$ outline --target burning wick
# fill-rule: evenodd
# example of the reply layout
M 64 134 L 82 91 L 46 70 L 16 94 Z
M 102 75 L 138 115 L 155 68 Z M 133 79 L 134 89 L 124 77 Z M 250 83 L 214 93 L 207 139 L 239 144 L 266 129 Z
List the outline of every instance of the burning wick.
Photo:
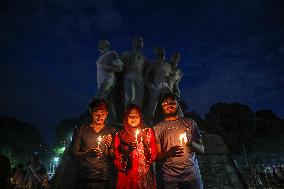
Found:
M 140 132 L 138 128 L 135 133 L 136 142 L 138 143 L 138 140 L 137 140 L 139 132 Z
M 180 135 L 179 138 L 180 142 L 180 146 L 182 146 L 184 140 L 185 143 L 187 143 L 187 140 L 186 133 L 184 133 Z
M 100 142 L 102 141 L 102 137 L 100 135 L 97 140 L 98 140 L 98 149 L 100 149 Z

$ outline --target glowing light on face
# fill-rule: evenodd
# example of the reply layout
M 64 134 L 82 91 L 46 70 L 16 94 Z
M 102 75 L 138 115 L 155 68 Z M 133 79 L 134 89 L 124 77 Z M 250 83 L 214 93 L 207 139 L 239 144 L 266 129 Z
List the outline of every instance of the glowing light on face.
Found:
M 167 114 L 170 114 L 176 112 L 177 108 L 177 101 L 175 100 L 173 100 L 169 98 L 170 99 L 166 99 L 162 104 L 163 111 Z
M 129 125 L 132 125 L 130 126 L 135 127 L 139 125 L 141 121 L 140 115 L 139 114 L 137 110 L 136 109 L 132 109 L 130 112 L 129 116 L 128 114 L 128 118 L 127 120 Z
M 108 113 L 108 111 L 104 110 L 97 110 L 92 113 L 93 120 L 96 124 L 101 125 L 104 123 L 107 117 Z

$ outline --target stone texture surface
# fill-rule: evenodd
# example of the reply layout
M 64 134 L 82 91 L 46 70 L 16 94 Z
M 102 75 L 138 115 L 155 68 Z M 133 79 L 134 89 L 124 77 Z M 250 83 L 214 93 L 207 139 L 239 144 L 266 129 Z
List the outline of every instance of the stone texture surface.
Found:
M 201 132 L 205 148 L 205 154 L 201 155 L 198 155 L 199 164 L 204 185 L 204 188 L 217 189 L 238 189 L 247 188 L 244 183 L 232 159 L 228 150 L 225 145 L 223 140 L 220 136 L 206 133 L 207 132 Z

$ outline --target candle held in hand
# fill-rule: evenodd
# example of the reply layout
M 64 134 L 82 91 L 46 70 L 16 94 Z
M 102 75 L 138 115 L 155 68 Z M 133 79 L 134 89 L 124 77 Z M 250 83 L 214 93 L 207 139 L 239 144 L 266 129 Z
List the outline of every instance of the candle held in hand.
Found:
M 98 142 L 98 149 L 100 149 L 100 144 L 102 140 L 102 137 L 100 135 L 97 140 Z
M 135 133 L 135 138 L 137 143 L 138 142 L 138 138 L 137 140 L 138 136 L 139 132 L 140 132 L 138 128 Z
M 186 133 L 184 133 L 180 135 L 179 138 L 180 142 L 180 146 L 182 146 L 184 140 L 185 143 L 187 143 L 187 140 Z

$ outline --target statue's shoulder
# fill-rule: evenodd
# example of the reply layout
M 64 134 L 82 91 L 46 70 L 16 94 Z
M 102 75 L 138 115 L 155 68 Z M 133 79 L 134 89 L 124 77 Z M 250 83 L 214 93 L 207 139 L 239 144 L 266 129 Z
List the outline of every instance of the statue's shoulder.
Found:
M 170 63 L 168 62 L 166 62 L 162 65 L 165 67 L 171 68 L 172 67 Z
M 108 56 L 115 56 L 119 57 L 119 55 L 115 50 L 111 50 L 109 51 L 108 52 Z
M 119 58 L 119 54 L 115 51 L 114 50 L 110 50 L 108 51 L 102 55 L 101 56 L 99 59 L 100 61 L 105 62 L 106 62 Z
M 129 51 L 125 51 L 127 52 L 123 52 L 120 56 L 121 61 L 122 60 L 125 65 L 126 65 L 130 64 L 132 57 L 132 53 Z
M 121 54 L 121 58 L 130 58 L 132 56 L 132 52 L 130 51 L 126 51 Z

